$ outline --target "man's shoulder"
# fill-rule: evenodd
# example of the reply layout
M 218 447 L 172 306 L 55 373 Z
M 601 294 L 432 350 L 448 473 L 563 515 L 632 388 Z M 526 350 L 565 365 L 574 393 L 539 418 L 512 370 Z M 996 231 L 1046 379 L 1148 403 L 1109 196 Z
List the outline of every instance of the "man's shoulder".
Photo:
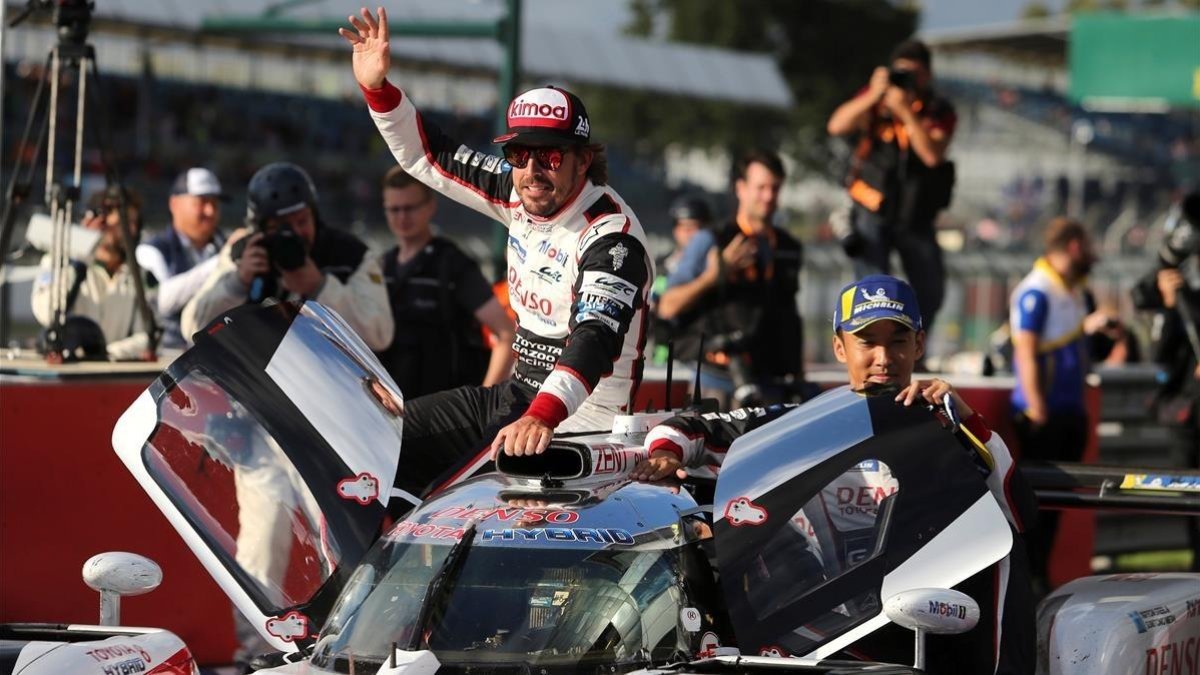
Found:
M 319 266 L 357 266 L 362 260 L 368 249 L 367 245 L 354 234 L 322 224 L 318 231 L 310 254 Z

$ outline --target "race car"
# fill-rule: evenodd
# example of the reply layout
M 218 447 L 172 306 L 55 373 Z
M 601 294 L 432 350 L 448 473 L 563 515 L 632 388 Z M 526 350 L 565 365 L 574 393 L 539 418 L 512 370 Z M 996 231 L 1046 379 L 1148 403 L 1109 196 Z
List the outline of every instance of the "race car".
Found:
M 836 389 L 736 441 L 710 491 L 632 482 L 627 474 L 645 454 L 642 438 L 667 413 L 621 416 L 610 430 L 556 438 L 544 455 L 501 458 L 492 472 L 460 479 L 423 500 L 391 487 L 406 464 L 402 447 L 404 397 L 373 355 L 336 313 L 314 302 L 237 308 L 215 321 L 128 409 L 113 432 L 116 453 L 240 610 L 279 653 L 261 660 L 269 673 L 404 673 L 753 672 L 766 667 L 809 673 L 916 673 L 922 661 L 920 640 L 914 641 L 914 666 L 835 660 L 846 646 L 894 622 L 922 633 L 969 631 L 979 613 L 974 601 L 948 589 L 1007 555 L 1012 532 L 969 450 L 931 412 L 894 405 L 890 399 Z M 1187 611 L 1200 597 L 1200 579 L 1165 577 L 1144 597 L 1122 585 L 1121 612 L 1148 612 L 1123 643 L 1076 668 L 1078 608 L 1106 580 L 1081 580 L 1065 601 L 1046 611 L 1045 673 L 1141 672 L 1146 651 L 1171 642 L 1184 654 L 1200 625 Z M 1111 613 L 1099 628 L 1117 629 L 1133 619 Z M 1177 620 L 1164 624 L 1159 605 Z
M 188 648 L 177 635 L 162 629 L 119 626 L 121 597 L 147 593 L 158 586 L 162 578 L 161 570 L 153 561 L 135 554 L 123 552 L 109 552 L 95 555 L 83 565 L 83 579 L 87 585 L 100 593 L 101 621 L 96 625 L 49 624 L 42 623 L 0 624 L 0 675 L 131 675 L 198 675 L 199 669 Z

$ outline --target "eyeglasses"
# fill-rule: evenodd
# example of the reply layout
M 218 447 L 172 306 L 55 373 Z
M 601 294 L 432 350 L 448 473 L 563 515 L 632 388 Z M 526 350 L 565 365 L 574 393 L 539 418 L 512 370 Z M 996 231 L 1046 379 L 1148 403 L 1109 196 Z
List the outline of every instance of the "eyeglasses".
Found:
M 389 215 L 395 216 L 412 214 L 418 211 L 430 202 L 428 198 L 417 203 L 409 205 L 389 206 L 384 207 L 384 211 Z
M 568 150 L 564 148 L 548 147 L 540 147 L 532 148 L 525 146 L 513 144 L 504 146 L 504 157 L 509 164 L 518 169 L 524 169 L 528 164 L 531 154 L 535 157 L 539 165 L 550 171 L 556 171 L 561 167 L 564 157 Z

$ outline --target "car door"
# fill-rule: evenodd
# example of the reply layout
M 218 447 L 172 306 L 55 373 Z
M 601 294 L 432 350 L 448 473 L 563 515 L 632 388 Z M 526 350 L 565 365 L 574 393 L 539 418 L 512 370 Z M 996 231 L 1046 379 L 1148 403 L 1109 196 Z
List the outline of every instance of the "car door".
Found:
M 228 312 L 195 337 L 196 345 L 175 361 L 124 413 L 113 432 L 113 446 L 120 458 L 235 604 L 271 645 L 292 652 L 315 636 L 343 585 L 378 534 L 391 498 L 416 499 L 392 490 L 400 452 L 404 401 L 396 385 L 356 334 L 335 313 L 312 301 L 303 305 L 244 306 Z
M 734 442 L 718 476 L 714 505 L 714 535 L 723 589 L 741 653 L 827 657 L 887 623 L 882 602 L 902 590 L 933 587 L 950 588 L 1007 555 L 1013 541 L 1009 527 L 968 450 L 926 408 L 897 405 L 890 395 L 870 397 L 844 388 L 829 392 Z

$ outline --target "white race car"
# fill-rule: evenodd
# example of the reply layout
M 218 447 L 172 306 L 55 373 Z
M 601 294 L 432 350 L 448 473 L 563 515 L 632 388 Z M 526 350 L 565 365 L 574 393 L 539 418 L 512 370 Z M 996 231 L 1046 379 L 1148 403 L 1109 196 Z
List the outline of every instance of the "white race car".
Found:
M 466 479 L 414 505 L 390 487 L 406 463 L 400 446 L 404 403 L 394 382 L 339 317 L 316 303 L 235 309 L 216 321 L 124 414 L 112 436 L 117 454 L 245 616 L 279 652 L 264 660 L 270 673 L 435 673 L 754 672 L 767 669 L 811 673 L 914 673 L 919 667 L 838 660 L 846 647 L 894 622 L 923 634 L 968 631 L 979 614 L 974 601 L 949 589 L 1008 554 L 1012 541 L 1009 525 L 968 453 L 930 414 L 843 390 L 830 393 L 737 440 L 709 494 L 629 481 L 628 472 L 644 454 L 643 434 L 664 415 L 622 416 L 614 429 L 556 439 L 547 454 L 501 460 L 495 472 Z M 1040 607 L 1041 673 L 1198 673 L 1200 577 L 1162 574 L 1080 579 L 1058 590 Z M 864 491 L 852 538 L 831 519 L 807 514 L 831 486 L 843 487 L 868 470 L 886 482 L 886 489 Z

